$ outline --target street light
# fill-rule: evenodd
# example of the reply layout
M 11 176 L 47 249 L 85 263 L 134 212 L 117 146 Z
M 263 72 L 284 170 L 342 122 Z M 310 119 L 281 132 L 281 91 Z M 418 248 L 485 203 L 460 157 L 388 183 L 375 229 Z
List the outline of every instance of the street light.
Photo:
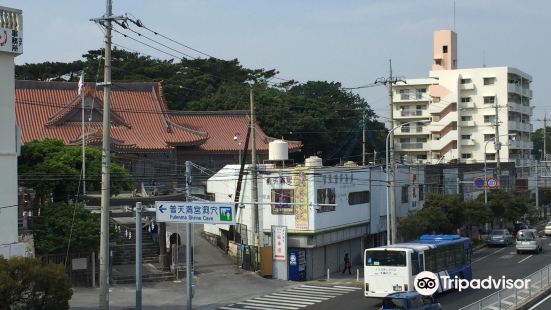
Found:
M 421 123 L 426 124 L 432 122 L 429 120 L 423 120 L 421 121 L 414 121 L 403 123 L 391 129 L 387 135 L 386 140 L 386 170 L 387 168 L 386 177 L 387 188 L 386 207 L 386 213 L 387 213 L 386 217 L 387 235 L 387 245 L 391 245 L 391 238 L 390 233 L 391 229 L 390 224 L 390 204 L 389 200 L 390 192 L 390 188 L 389 171 L 391 170 L 389 167 L 389 138 L 392 132 L 397 129 L 409 124 L 416 123 Z M 393 172 L 393 181 L 394 179 L 394 170 Z M 397 223 L 392 223 L 395 225 Z
M 242 140 L 240 138 L 240 134 L 238 133 L 236 133 L 233 138 L 234 141 L 238 142 L 239 150 L 239 165 L 241 165 L 241 160 L 242 162 L 241 155 L 241 151 L 242 153 L 241 146 Z
M 503 136 L 510 136 L 513 141 L 515 140 L 516 134 L 505 134 L 494 138 L 487 141 L 486 141 L 484 149 L 484 205 L 487 206 L 487 156 L 486 151 L 488 143 L 493 141 L 495 143 L 497 138 Z M 502 144 L 498 142 L 498 145 L 496 145 L 496 150 L 499 150 Z M 497 180 L 498 182 L 501 180 Z

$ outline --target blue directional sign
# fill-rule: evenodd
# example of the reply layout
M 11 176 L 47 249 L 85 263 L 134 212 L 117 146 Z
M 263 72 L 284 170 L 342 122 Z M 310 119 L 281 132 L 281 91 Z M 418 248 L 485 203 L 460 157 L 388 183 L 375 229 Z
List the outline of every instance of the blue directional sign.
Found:
M 235 217 L 233 205 L 228 203 L 213 203 L 166 201 L 156 201 L 156 220 L 159 222 L 195 223 L 220 224 L 235 224 Z

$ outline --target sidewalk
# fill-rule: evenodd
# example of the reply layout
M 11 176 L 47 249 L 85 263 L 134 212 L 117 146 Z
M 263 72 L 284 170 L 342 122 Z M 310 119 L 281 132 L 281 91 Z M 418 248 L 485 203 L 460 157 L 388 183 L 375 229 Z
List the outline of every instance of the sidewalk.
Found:
M 352 274 L 337 272 L 330 273 L 329 281 L 326 276 L 316 280 L 312 280 L 304 282 L 297 282 L 300 283 L 304 283 L 310 285 L 336 286 L 346 286 L 361 287 L 364 280 L 363 275 L 363 267 L 359 266 L 351 268 Z
M 237 268 L 234 262 L 220 249 L 211 245 L 201 237 L 199 228 L 195 234 L 195 272 L 194 283 L 196 287 L 195 295 L 193 299 L 193 309 L 213 309 L 242 300 L 267 294 L 279 290 L 297 285 L 299 283 L 287 281 L 268 279 L 259 276 L 254 273 Z M 182 309 L 187 303 L 185 275 L 180 274 L 180 282 L 171 282 L 143 283 L 142 296 L 143 309 Z M 110 301 L 111 309 L 135 309 L 135 288 L 133 284 L 111 286 Z M 70 303 L 71 309 L 98 309 L 99 288 L 74 288 L 74 293 Z

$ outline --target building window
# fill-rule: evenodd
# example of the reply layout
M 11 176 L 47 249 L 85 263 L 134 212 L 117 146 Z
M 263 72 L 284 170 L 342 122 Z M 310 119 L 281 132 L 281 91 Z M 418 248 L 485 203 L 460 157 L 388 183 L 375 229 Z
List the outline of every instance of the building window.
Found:
M 426 92 L 426 88 L 421 88 L 423 89 L 416 89 L 416 99 L 423 99 L 423 95 L 424 96 Z
M 485 96 L 484 99 L 484 104 L 494 104 L 495 102 L 495 96 Z
M 400 89 L 399 91 L 400 95 L 400 99 L 403 100 L 408 100 L 410 99 L 409 94 L 409 89 Z
M 466 78 L 464 79 L 460 79 L 460 83 L 463 84 L 468 84 L 472 83 L 472 80 L 470 78 Z
M 495 134 L 484 134 L 484 140 L 485 142 L 489 141 L 493 141 L 495 137 Z
M 494 153 L 487 153 L 486 156 L 486 160 L 495 160 L 496 156 L 496 154 Z
M 483 81 L 484 85 L 494 85 L 495 83 L 495 77 L 490 77 L 488 78 L 483 78 Z
M 433 103 L 439 103 L 440 101 L 440 97 L 433 97 L 432 100 Z
M 464 140 L 469 140 L 471 139 L 471 135 L 469 134 L 464 134 L 466 135 L 461 135 L 461 139 Z
M 464 159 L 468 159 L 472 158 L 472 154 L 470 153 L 463 153 L 461 155 L 463 160 Z
M 417 159 L 424 160 L 428 159 L 427 158 L 427 155 L 425 154 L 423 155 L 417 155 Z
M 495 123 L 496 117 L 495 115 L 485 115 L 484 118 L 484 122 L 487 123 Z
M 446 45 L 445 44 L 442 48 L 442 52 L 444 53 L 448 53 L 448 46 Z
M 461 100 L 462 103 L 466 103 L 471 102 L 471 97 L 462 97 Z
M 403 143 L 409 143 L 410 142 L 410 138 L 400 138 L 400 142 Z
M 409 194 L 408 196 L 409 190 L 409 185 L 404 185 L 406 186 L 402 186 L 401 197 L 401 202 L 404 203 L 408 203 L 409 199 Z
M 294 205 L 291 203 L 294 203 L 294 190 L 290 189 L 272 189 L 271 194 L 271 201 L 272 203 L 271 208 L 272 214 L 285 215 L 294 215 Z
M 424 186 L 421 184 L 420 183 L 418 188 L 419 192 L 419 201 L 423 201 L 424 199 Z
M 427 142 L 427 138 L 425 137 L 418 137 L 416 140 L 416 142 L 420 143 L 424 143 Z
M 472 121 L 472 116 L 461 116 L 461 121 Z
M 335 211 L 336 207 L 335 205 L 336 201 L 336 199 L 335 188 L 326 188 L 322 189 L 318 189 L 317 192 L 317 213 L 321 213 L 326 212 Z
M 370 192 L 368 191 L 361 191 L 357 192 L 350 192 L 348 196 L 348 199 L 349 205 L 353 205 L 369 203 L 370 199 Z
M 442 65 L 442 59 L 435 59 L 435 64 L 438 65 Z

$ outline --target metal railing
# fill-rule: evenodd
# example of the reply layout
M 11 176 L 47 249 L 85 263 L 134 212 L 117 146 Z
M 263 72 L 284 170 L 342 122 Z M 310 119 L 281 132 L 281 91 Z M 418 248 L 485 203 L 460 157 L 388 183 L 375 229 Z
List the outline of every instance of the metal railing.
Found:
M 522 280 L 530 280 L 528 284 L 528 288 L 522 289 L 513 288 L 509 289 L 503 289 L 469 305 L 460 309 L 461 310 L 479 310 L 490 309 L 495 310 L 516 309 L 547 289 L 551 287 L 551 264 L 533 273 Z

